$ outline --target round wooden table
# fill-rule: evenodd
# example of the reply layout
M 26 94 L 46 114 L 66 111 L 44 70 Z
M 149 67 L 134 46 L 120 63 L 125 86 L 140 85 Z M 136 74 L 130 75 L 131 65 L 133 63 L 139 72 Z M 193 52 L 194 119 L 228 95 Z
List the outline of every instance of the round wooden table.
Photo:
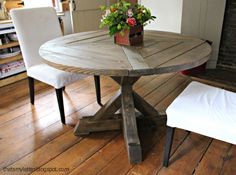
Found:
M 211 47 L 206 41 L 191 37 L 173 33 L 153 31 L 145 31 L 144 36 L 144 44 L 139 46 L 132 47 L 126 46 L 115 45 L 112 37 L 108 36 L 107 31 L 94 31 L 89 32 L 74 34 L 62 37 L 49 41 L 42 45 L 39 51 L 40 55 L 45 59 L 46 63 L 58 69 L 70 72 L 93 75 L 105 75 L 109 76 L 121 86 L 120 90 L 92 117 L 86 117 L 80 120 L 76 126 L 74 131 L 75 135 L 83 135 L 98 131 L 123 129 L 124 136 L 126 143 L 130 163 L 138 163 L 142 161 L 142 154 L 136 121 L 135 108 L 145 116 L 152 118 L 159 115 L 155 109 L 134 91 L 132 87 L 137 80 L 142 76 L 172 72 L 184 70 L 198 66 L 206 62 L 209 58 L 211 51 Z M 114 114 L 121 108 L 121 114 Z

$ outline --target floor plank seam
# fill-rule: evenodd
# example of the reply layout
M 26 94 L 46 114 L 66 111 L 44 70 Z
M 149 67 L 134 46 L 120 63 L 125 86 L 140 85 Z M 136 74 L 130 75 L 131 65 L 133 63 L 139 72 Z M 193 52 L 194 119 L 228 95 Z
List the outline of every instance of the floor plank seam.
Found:
M 184 137 L 179 143 L 174 150 L 172 149 L 169 159 L 170 160 L 175 153 L 180 147 L 184 142 L 190 134 L 190 132 L 188 132 L 184 131 L 187 133 Z M 163 168 L 166 168 L 162 166 L 161 165 L 159 171 L 158 169 L 155 175 L 158 175 Z M 174 162 L 169 162 L 172 163 Z
M 60 122 L 61 122 L 59 118 L 58 120 L 53 123 L 52 123 L 45 128 L 38 130 L 31 135 L 27 136 L 30 137 L 31 137 L 39 133 L 40 132 L 41 132 L 54 125 Z M 34 123 L 34 121 L 39 121 L 37 120 L 33 120 L 33 122 L 23 125 L 21 128 L 23 127 L 23 128 L 25 127 L 28 128 L 26 127 L 32 123 Z M 44 118 L 48 116 L 43 116 L 45 117 L 41 117 Z
M 108 164 L 106 164 L 101 170 L 96 173 L 97 174 L 103 170 Z M 89 157 L 85 162 L 87 161 L 94 156 L 97 152 L 96 153 Z M 117 155 L 119 155 L 125 148 L 124 146 Z M 113 140 L 117 138 L 121 135 L 123 134 L 121 133 L 117 135 Z M 104 147 L 100 149 L 100 150 L 104 148 L 110 144 L 111 143 L 106 143 L 108 144 L 104 145 Z M 117 157 L 113 157 L 110 161 L 111 162 Z M 70 171 L 69 175 L 71 173 Z M 72 170 L 72 172 L 73 172 L 73 171 Z
M 194 167 L 192 174 L 193 175 L 194 175 L 194 174 L 196 171 L 200 163 L 205 155 L 209 149 L 213 141 L 212 137 L 211 140 L 209 144 L 203 153 L 198 162 L 196 165 L 196 167 Z
M 160 82 L 162 83 L 158 84 L 158 86 L 153 89 L 151 90 L 153 91 L 151 91 L 146 94 L 145 93 L 145 97 L 149 95 L 154 91 L 162 86 L 168 82 L 172 79 L 177 76 L 177 73 L 176 73 L 172 75 L 167 78 L 163 79 L 165 80 Z M 152 80 L 153 82 L 156 78 L 153 80 Z
M 135 91 L 138 89 L 139 89 L 147 84 L 148 83 L 143 84 L 140 86 L 138 86 L 141 82 L 144 77 L 141 77 L 134 85 L 134 87 L 133 87 Z M 151 79 L 147 82 L 152 82 L 153 81 L 157 78 L 159 78 L 159 76 L 151 76 Z M 145 78 L 146 78 L 146 77 L 145 76 Z
M 159 104 L 167 97 L 173 92 L 177 89 L 175 88 L 173 89 L 169 92 L 170 93 L 166 95 L 160 99 L 159 100 L 158 102 L 153 105 L 154 107 L 155 105 L 155 107 Z M 177 87 L 183 86 L 181 85 L 188 82 L 188 80 L 183 80 L 181 84 L 177 85 Z M 159 112 L 161 112 L 160 110 Z M 166 81 L 166 83 L 167 83 L 167 82 Z
M 27 138 L 31 137 L 45 130 L 54 125 L 55 125 L 55 124 L 60 122 L 60 120 L 57 121 L 49 125 L 45 128 L 39 130 L 35 132 L 31 135 L 30 134 Z M 26 125 L 28 124 L 24 125 L 24 126 L 28 126 Z M 66 132 L 67 132 L 67 131 L 66 130 Z M 62 135 L 62 134 L 61 133 L 61 135 Z
M 70 116 L 77 112 L 90 105 L 96 101 L 95 98 L 93 101 L 84 107 L 78 110 L 77 110 L 68 116 L 66 117 L 70 117 L 73 121 L 73 118 Z M 29 136 L 32 136 L 40 132 L 41 132 L 49 127 L 54 125 L 59 122 L 60 122 L 58 118 L 58 121 L 55 122 L 50 125 L 46 128 L 39 130 L 33 134 Z M 22 156 L 21 158 L 20 158 L 15 161 L 14 162 L 13 164 L 23 158 Z M 58 136 L 56 137 L 58 137 L 64 134 L 63 132 L 62 134 L 61 134 Z M 33 151 L 27 154 L 27 155 L 33 152 Z M 110 95 L 108 94 L 104 96 Z M 113 91 L 115 90 L 110 90 Z M 43 116 L 46 117 L 48 116 Z M 40 146 L 41 147 L 44 145 Z
M 72 120 L 77 119 L 73 117 L 73 115 L 80 111 L 82 111 L 82 110 L 96 102 L 96 98 L 94 97 L 92 101 L 93 102 L 91 102 L 85 106 L 82 107 L 78 109 L 75 110 L 77 111 L 75 111 L 70 114 L 65 117 L 67 118 L 68 117 L 72 119 Z M 101 100 L 104 98 L 109 97 L 112 93 L 113 95 L 114 89 L 110 89 L 106 91 L 104 91 L 109 93 L 105 95 L 104 96 L 104 92 L 103 95 L 101 95 Z
M 0 127 L 5 124 L 14 120 L 18 119 L 18 118 L 23 116 L 24 115 L 28 115 L 26 114 L 32 112 L 32 110 L 28 110 L 30 111 L 26 111 L 26 112 L 22 114 L 17 117 L 7 121 L 0 124 Z M 40 99 L 45 97 L 50 94 L 52 94 L 53 90 L 52 93 L 50 89 L 48 93 L 47 91 L 47 94 L 45 94 L 38 99 L 36 99 L 37 98 L 37 94 L 35 94 L 35 99 L 36 100 L 40 100 Z M 19 109 L 20 108 L 27 105 L 31 105 L 31 107 L 35 108 L 35 106 L 30 104 L 29 99 L 28 102 L 24 104 L 23 104 L 20 106 L 14 109 L 15 110 Z M 40 106 L 39 109 L 44 107 L 42 106 Z M 2 114 L 5 115 L 9 112 L 4 113 L 6 114 Z M 51 103 L 49 102 L 45 104 Z M 2 115 L 1 113 L 0 118 Z M 36 121 L 38 120 L 33 120 Z M 35 110 L 34 108 L 33 110 Z M 38 108 L 37 109 L 38 111 Z
M 182 85 L 190 81 L 183 78 L 177 78 L 175 81 L 175 77 L 179 76 L 179 73 L 173 74 L 161 77 L 162 76 L 153 76 L 153 79 L 149 78 L 141 80 L 139 85 L 137 85 L 137 88 L 133 88 L 136 90 L 140 89 L 144 97 L 148 98 L 147 96 L 151 97 L 151 95 L 155 95 L 155 93 L 158 93 L 156 98 L 151 98 L 151 101 L 154 105 L 156 109 L 159 104 L 161 109 L 165 109 L 165 106 L 174 98 L 175 94 L 179 93 L 184 85 Z M 42 153 L 37 151 L 43 147 L 46 146 L 42 151 L 45 151 L 49 144 L 60 137 L 71 132 L 73 128 L 68 128 L 64 131 L 65 127 L 62 132 L 56 132 L 60 134 L 55 137 L 51 137 L 48 139 L 53 138 L 50 140 L 46 140 L 48 137 L 47 137 L 39 143 L 37 148 L 33 150 L 24 151 L 23 154 L 19 155 L 20 158 L 8 165 L 9 166 L 13 165 L 19 161 L 18 166 L 25 160 L 29 160 L 28 156 L 31 154 L 35 154 Z M 68 120 L 71 119 L 69 123 L 73 123 L 78 119 L 78 115 L 81 116 L 88 112 L 93 106 L 97 108 L 96 104 L 96 100 L 91 98 L 92 99 L 82 101 L 82 105 L 78 105 L 74 106 L 69 109 L 69 115 L 66 116 Z M 40 164 L 39 168 L 49 165 L 55 164 L 57 160 L 61 161 L 61 166 L 63 163 L 62 158 L 65 157 L 60 155 L 71 149 L 76 145 L 78 145 L 84 138 L 78 141 L 74 139 L 76 143 L 72 142 L 65 147 L 65 150 L 59 150 L 54 153 Z M 106 141 L 102 144 L 98 145 L 93 153 L 92 150 L 87 156 L 83 156 L 83 160 L 82 158 L 80 163 L 80 161 L 76 160 L 76 164 L 74 168 L 73 165 L 71 169 L 67 174 L 73 174 L 76 169 L 82 165 L 90 159 L 101 150 L 105 147 L 113 140 L 120 135 L 120 133 L 115 136 L 109 137 L 108 141 Z M 124 156 L 123 152 L 121 157 L 114 162 L 117 156 L 111 156 L 111 162 L 107 161 L 106 164 L 101 164 L 104 166 L 97 174 L 104 172 L 110 172 L 115 165 L 118 161 L 123 160 Z M 40 130 L 31 135 L 31 131 L 26 138 L 32 139 L 34 135 L 39 133 L 47 129 L 52 126 L 58 126 L 60 121 L 53 118 L 50 122 L 48 126 L 44 127 L 36 127 Z M 105 88 L 105 93 L 102 93 L 102 98 L 104 102 L 118 87 L 113 85 L 116 83 L 109 81 L 110 85 Z M 24 124 L 27 118 L 22 118 L 22 116 L 26 113 L 19 115 L 23 120 L 19 120 L 24 125 L 18 128 L 24 127 L 33 126 L 39 122 L 35 122 L 48 116 L 48 114 L 43 114 L 42 117 L 37 119 L 33 118 L 33 121 L 27 124 Z M 171 156 L 173 156 L 188 136 L 183 134 L 178 140 L 178 145 L 173 152 Z M 145 153 L 152 152 L 153 148 L 158 144 L 159 140 L 155 140 L 151 139 L 153 144 L 146 146 Z M 127 165 L 125 169 L 122 170 L 118 169 L 116 170 L 123 173 L 121 174 L 129 174 L 136 165 L 130 166 Z M 202 160 L 207 151 L 210 146 L 210 143 L 202 155 L 199 162 Z M 164 129 L 161 125 L 163 131 L 158 131 L 159 134 L 162 134 L 162 139 L 165 135 Z M 92 87 L 93 83 L 88 83 L 90 87 L 89 94 L 91 97 Z M 51 94 L 54 92 L 49 89 L 46 96 Z M 151 85 L 145 86 L 147 84 L 151 81 L 155 81 Z M 78 91 L 78 89 L 73 85 L 73 91 Z M 162 86 L 161 90 L 164 90 L 164 94 L 158 89 Z M 156 168 L 153 173 L 159 173 L 155 171 L 160 168 Z M 68 163 L 68 167 L 71 167 L 72 164 Z M 125 149 L 121 149 L 119 152 L 125 151 Z M 28 141 L 27 143 L 22 146 L 28 146 Z M 17 122 L 13 122 L 11 126 L 15 127 L 13 124 Z M 165 91 L 165 86 L 170 86 L 166 89 Z M 9 160 L 14 160 L 17 156 L 13 156 L 14 159 Z M 113 160 L 113 164 L 111 166 L 110 164 Z M 25 106 L 21 104 L 20 107 Z M 74 148 L 73 153 L 76 152 Z M 163 104 L 160 103 L 164 100 Z M 20 113 L 25 111 L 21 110 Z M 8 129 L 5 131 L 8 133 Z M 10 129 L 9 133 L 12 133 Z M 121 156 L 121 153 L 117 154 Z M 33 174 L 35 171 L 30 173 Z M 9 153 L 13 151 L 8 151 Z M 163 156 L 159 154 L 158 156 Z M 193 170 L 191 168 L 190 172 Z M 107 166 L 109 166 L 107 170 Z M 24 159 L 21 161 L 19 160 Z M 0 127 L 1 130 L 1 124 Z M 16 113 L 11 113 L 14 114 Z M 28 130 L 23 130 L 26 131 Z M 32 131 L 34 130 L 29 130 Z M 149 156 L 144 156 L 147 157 Z M 91 81 L 92 82 L 92 78 Z
M 90 102 L 90 103 L 83 107 L 75 110 L 75 111 L 65 117 L 68 118 L 69 116 L 72 120 L 75 118 L 71 117 L 71 116 L 76 113 L 83 109 L 92 104 L 97 100 L 95 99 Z M 30 135 L 31 136 L 32 136 L 40 132 L 41 132 L 51 126 L 55 125 L 56 123 L 60 122 L 60 121 L 59 117 L 58 120 L 51 124 L 47 126 L 47 128 L 41 129 L 35 132 L 34 134 Z M 39 120 L 44 118 L 48 116 L 46 115 L 38 119 L 34 120 L 31 122 L 22 126 L 22 127 L 26 126 L 27 128 L 27 124 L 28 125 L 35 122 L 36 120 L 36 122 L 39 121 Z M 110 95 L 108 94 L 104 96 Z M 102 98 L 104 98 L 103 95 Z
M 31 113 L 34 111 L 30 110 L 32 111 L 29 111 L 20 115 L 15 118 L 12 119 L 0 124 L 0 128 L 3 127 L 3 126 L 8 124 L 9 123 L 15 121 L 13 120 L 18 120 L 20 116 L 21 117 L 27 115 L 27 113 Z M 39 110 L 44 107 L 40 107 L 36 109 Z M 33 120 L 32 121 L 32 122 L 36 121 L 39 119 L 35 119 Z M 25 124 L 24 126 L 28 125 L 29 124 Z M 56 111 L 54 110 L 54 108 L 52 112 Z M 43 118 L 46 116 L 42 117 Z
M 47 87 L 43 89 L 39 89 L 38 91 L 35 91 L 35 101 L 38 100 L 42 99 L 40 98 L 44 98 L 48 95 L 50 95 L 54 93 L 53 87 L 49 86 L 47 86 Z M 25 97 L 28 99 L 28 102 L 24 103 L 16 108 L 13 109 L 15 110 L 19 109 L 19 108 L 24 106 L 30 104 L 28 95 L 27 93 L 27 97 L 26 96 L 24 96 L 20 98 L 25 98 Z M 79 90 L 84 87 L 82 86 L 79 86 L 79 88 L 73 89 L 69 91 L 71 93 L 75 91 Z M 83 82 L 83 86 L 85 84 L 92 85 L 90 82 L 86 83 L 87 82 Z M 6 115 L 8 112 L 5 113 L 0 115 L 0 118 L 2 115 Z M 27 111 L 26 113 L 22 114 L 23 115 L 31 111 Z M 40 93 L 44 92 L 45 91 L 45 93 L 43 93 L 43 95 Z M 66 91 L 63 93 L 67 93 L 67 89 Z M 36 106 L 32 105 L 30 105 L 34 107 Z M 20 117 L 19 115 L 17 118 Z M 1 123 L 0 126 L 2 125 Z M 89 79 L 88 77 L 87 79 Z
M 96 175 L 103 171 L 105 168 L 109 166 L 111 162 L 114 162 L 112 161 L 116 159 L 115 155 L 109 162 L 109 163 L 105 165 L 102 169 L 95 174 L 93 175 Z M 124 151 L 126 149 L 125 146 L 119 151 L 120 152 L 116 155 L 118 155 Z
M 223 172 L 225 164 L 227 161 L 227 157 L 229 156 L 229 152 L 232 148 L 234 145 L 231 144 L 228 149 L 227 152 L 226 156 L 223 162 L 223 164 L 220 171 L 219 175 L 224 175 L 224 172 Z
M 10 164 L 4 167 L 8 167 L 14 164 L 27 156 L 36 151 L 40 149 L 44 146 L 50 143 L 59 137 L 67 133 L 68 132 L 72 132 L 70 131 L 74 129 L 72 128 L 70 129 L 64 133 L 62 133 L 48 142 L 43 144 L 43 145 L 40 146 L 28 153 L 22 157 L 21 157 L 15 161 Z M 78 140 L 79 141 L 71 146 L 71 147 L 76 144 L 80 142 L 82 139 Z
M 62 154 L 66 151 L 70 149 L 77 144 L 83 140 L 85 138 L 80 139 L 78 142 L 77 142 L 69 147 L 59 154 L 51 159 L 40 166 L 35 169 L 34 168 L 34 172 L 33 170 L 30 174 L 32 174 L 37 171 L 37 170 L 45 165 L 56 158 Z
M 14 100 L 14 101 L 18 100 L 22 100 L 22 98 L 24 102 L 24 100 L 28 100 L 27 101 L 19 106 L 18 106 L 15 108 L 13 109 L 15 110 L 20 108 L 21 107 L 30 103 L 30 100 L 27 93 L 27 97 L 25 96 L 23 96 Z M 45 91 L 46 89 L 42 90 L 40 90 L 36 92 L 35 93 L 35 101 L 36 99 L 37 93 Z M 43 97 L 44 97 L 52 93 L 53 92 L 47 92 L 47 94 L 42 95 L 38 94 Z M 0 118 L 2 115 L 5 115 L 9 112 L 5 112 L 5 113 L 0 114 Z M 46 90 L 48 91 L 51 89 Z M 12 102 L 13 101 L 9 102 L 12 103 Z
M 170 160 L 171 158 L 180 147 L 185 141 L 187 138 L 188 137 L 190 137 L 188 136 L 192 133 L 191 132 L 187 132 L 187 133 L 184 138 L 183 138 L 179 144 L 175 149 L 170 155 Z
M 173 154 L 174 156 L 175 151 L 178 151 L 177 150 L 185 140 L 190 133 L 191 132 L 187 132 L 186 136 L 184 138 L 175 149 L 170 156 L 170 158 Z M 188 79 L 184 81 L 185 82 L 177 86 L 177 88 L 176 88 L 172 91 L 166 96 L 164 96 L 166 97 L 162 99 L 165 99 L 166 98 L 171 94 L 177 89 L 182 86 L 188 83 L 189 79 Z M 160 172 L 163 167 L 162 166 L 156 171 L 156 175 Z M 161 101 L 155 106 L 156 108 L 161 102 Z M 163 148 L 164 150 L 164 147 Z
M 114 160 L 117 158 L 115 156 L 110 162 L 103 167 L 100 171 L 95 174 L 96 175 L 101 174 L 102 171 L 108 167 L 109 167 L 109 166 L 113 161 Z M 119 154 L 116 155 L 118 155 L 125 151 L 126 150 L 125 145 L 122 150 L 121 148 L 121 152 L 120 150 Z M 132 167 L 133 167 L 133 166 L 132 165 Z M 103 175 L 103 174 L 102 173 L 102 175 Z M 124 175 L 125 175 L 125 174 L 124 173 Z
M 115 134 L 115 136 L 108 140 L 106 144 L 105 144 L 100 148 L 97 150 L 92 154 L 81 162 L 77 167 L 73 167 L 75 168 L 72 170 L 67 171 L 67 174 L 71 174 L 69 173 L 73 172 L 73 170 L 74 170 L 85 162 L 93 156 L 99 151 L 106 146 L 113 140 L 117 137 L 118 137 L 120 133 L 118 132 L 119 133 Z M 87 137 L 82 138 L 84 139 Z
M 153 143 L 149 150 L 145 151 L 148 152 L 149 151 L 150 152 L 154 149 L 155 145 L 159 143 L 158 142 L 162 141 L 160 140 L 162 139 L 166 136 L 165 135 L 164 129 L 157 129 L 156 133 L 158 133 L 154 136 L 160 135 L 161 132 L 162 134 L 158 140 L 155 140 L 157 141 Z M 135 165 L 124 175 L 128 175 L 132 170 L 134 168 L 137 166 L 138 166 L 140 165 Z

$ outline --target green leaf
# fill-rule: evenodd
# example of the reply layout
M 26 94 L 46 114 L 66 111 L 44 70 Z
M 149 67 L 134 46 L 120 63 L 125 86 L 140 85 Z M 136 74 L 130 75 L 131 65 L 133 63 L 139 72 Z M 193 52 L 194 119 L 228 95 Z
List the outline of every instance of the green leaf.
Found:
M 118 30 L 121 30 L 122 28 L 121 24 L 118 24 L 117 27 Z
M 100 8 L 103 12 L 104 11 L 106 10 L 106 6 L 102 5 L 104 6 L 100 6 Z

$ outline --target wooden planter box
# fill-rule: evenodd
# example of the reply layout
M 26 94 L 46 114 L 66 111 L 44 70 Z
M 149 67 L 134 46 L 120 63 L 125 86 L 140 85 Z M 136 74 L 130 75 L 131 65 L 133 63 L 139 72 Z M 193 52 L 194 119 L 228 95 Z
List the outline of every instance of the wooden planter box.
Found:
M 130 30 L 125 30 L 123 35 L 120 33 L 116 33 L 114 37 L 114 41 L 116 44 L 125 45 L 133 46 L 142 44 L 143 42 L 143 26 L 133 26 L 135 27 L 131 27 Z

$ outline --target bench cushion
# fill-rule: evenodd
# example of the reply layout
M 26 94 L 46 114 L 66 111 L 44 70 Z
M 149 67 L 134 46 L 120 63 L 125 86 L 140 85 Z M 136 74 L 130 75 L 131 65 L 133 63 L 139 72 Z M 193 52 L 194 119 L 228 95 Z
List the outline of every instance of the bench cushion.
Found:
M 194 132 L 217 139 L 231 143 L 236 145 L 236 93 L 235 93 L 218 88 L 210 86 L 197 82 L 191 82 L 187 87 L 172 103 L 167 109 L 167 125 L 171 127 L 175 127 L 187 130 Z

